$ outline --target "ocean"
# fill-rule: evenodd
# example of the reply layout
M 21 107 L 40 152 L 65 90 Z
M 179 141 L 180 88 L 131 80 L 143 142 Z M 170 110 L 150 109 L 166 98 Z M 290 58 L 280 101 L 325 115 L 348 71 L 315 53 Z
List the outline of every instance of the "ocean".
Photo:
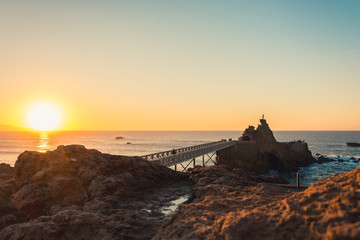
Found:
M 68 131 L 66 132 L 52 132 L 46 133 L 24 132 L 0 132 L 0 162 L 9 164 L 13 166 L 19 154 L 26 150 L 37 151 L 43 152 L 49 150 L 54 150 L 59 145 L 80 144 L 90 149 L 97 149 L 104 153 L 119 155 L 139 156 L 162 151 L 205 143 L 229 138 L 236 139 L 242 134 L 242 131 Z M 360 158 L 360 148 L 346 146 L 346 142 L 360 142 L 360 131 L 274 131 L 274 135 L 278 142 L 284 142 L 298 140 L 305 140 L 308 144 L 309 148 L 313 155 L 319 153 L 330 158 L 337 159 L 339 155 L 345 162 L 333 162 L 321 164 L 314 164 L 308 167 L 299 169 L 301 184 L 308 185 L 316 181 L 334 174 L 351 170 L 360 165 L 350 160 L 351 157 Z M 295 173 L 292 174 L 282 175 L 292 183 L 295 183 Z M 122 137 L 125 139 L 116 139 L 116 137 Z

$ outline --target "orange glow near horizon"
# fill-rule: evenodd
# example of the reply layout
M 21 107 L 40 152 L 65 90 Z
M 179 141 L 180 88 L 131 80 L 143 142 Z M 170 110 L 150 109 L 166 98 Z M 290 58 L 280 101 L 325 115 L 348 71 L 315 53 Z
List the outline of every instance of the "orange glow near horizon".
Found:
M 264 1 L 260 4 L 256 1 L 174 1 L 116 1 L 80 1 L 35 1 L 3 1 L 0 10 L 3 37 L 0 41 L 3 47 L 0 57 L 0 86 L 1 92 L 0 113 L 0 131 L 50 131 L 203 131 L 244 130 L 250 125 L 257 125 L 263 113 L 272 130 L 337 130 L 360 131 L 359 91 L 360 87 L 360 31 L 356 31 L 360 21 L 360 1 L 334 1 L 324 4 L 319 1 L 305 3 L 298 1 Z M 53 103 L 56 110 L 34 110 L 25 117 L 33 102 Z

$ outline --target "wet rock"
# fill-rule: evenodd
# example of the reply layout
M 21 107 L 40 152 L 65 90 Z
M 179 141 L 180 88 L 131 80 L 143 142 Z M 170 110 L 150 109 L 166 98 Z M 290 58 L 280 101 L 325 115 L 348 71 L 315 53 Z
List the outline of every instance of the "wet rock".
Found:
M 328 162 L 332 162 L 336 160 L 328 158 L 327 158 L 323 156 L 321 156 L 317 159 L 317 163 L 320 164 Z
M 122 139 L 126 139 L 124 137 L 120 136 L 116 137 L 115 138 L 115 139 L 119 140 Z
M 350 142 L 346 143 L 348 145 L 346 146 L 356 147 L 360 147 L 360 143 Z
M 359 190 L 360 184 L 360 167 L 348 173 L 336 174 L 330 178 L 326 178 L 315 183 L 303 192 L 295 193 L 290 193 L 265 182 L 259 182 L 256 176 L 250 177 L 247 181 L 234 171 L 214 167 L 214 169 L 203 170 L 195 169 L 190 173 L 192 178 L 196 183 L 194 187 L 194 196 L 192 202 L 180 208 L 178 214 L 159 230 L 153 239 L 355 239 L 359 239 L 360 233 L 360 209 L 359 204 L 360 194 Z
M 256 129 L 252 126 L 245 130 L 242 136 L 234 146 L 221 150 L 217 152 L 218 160 L 218 164 L 226 164 L 233 167 L 246 169 L 260 173 L 266 173 L 270 170 L 277 170 L 281 172 L 287 173 L 298 170 L 301 167 L 307 166 L 316 161 L 309 150 L 306 142 L 302 141 L 296 141 L 284 143 L 277 142 L 265 119 L 260 119 L 261 124 Z

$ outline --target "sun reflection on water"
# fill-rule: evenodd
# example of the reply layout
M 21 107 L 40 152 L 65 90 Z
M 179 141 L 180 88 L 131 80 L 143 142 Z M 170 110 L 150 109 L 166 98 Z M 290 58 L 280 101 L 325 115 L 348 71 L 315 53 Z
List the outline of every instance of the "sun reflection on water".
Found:
M 43 153 L 50 150 L 50 140 L 47 133 L 46 132 L 42 132 L 39 137 L 39 142 L 37 147 L 38 151 L 38 152 L 42 152 Z

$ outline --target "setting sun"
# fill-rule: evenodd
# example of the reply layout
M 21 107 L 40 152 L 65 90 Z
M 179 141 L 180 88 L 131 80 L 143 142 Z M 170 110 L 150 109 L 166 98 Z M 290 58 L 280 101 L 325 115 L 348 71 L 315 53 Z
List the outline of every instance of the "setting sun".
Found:
M 61 115 L 59 110 L 55 105 L 48 103 L 38 103 L 34 105 L 28 110 L 26 117 L 27 124 L 29 128 L 40 131 L 48 131 L 57 130 L 60 126 L 61 119 Z

